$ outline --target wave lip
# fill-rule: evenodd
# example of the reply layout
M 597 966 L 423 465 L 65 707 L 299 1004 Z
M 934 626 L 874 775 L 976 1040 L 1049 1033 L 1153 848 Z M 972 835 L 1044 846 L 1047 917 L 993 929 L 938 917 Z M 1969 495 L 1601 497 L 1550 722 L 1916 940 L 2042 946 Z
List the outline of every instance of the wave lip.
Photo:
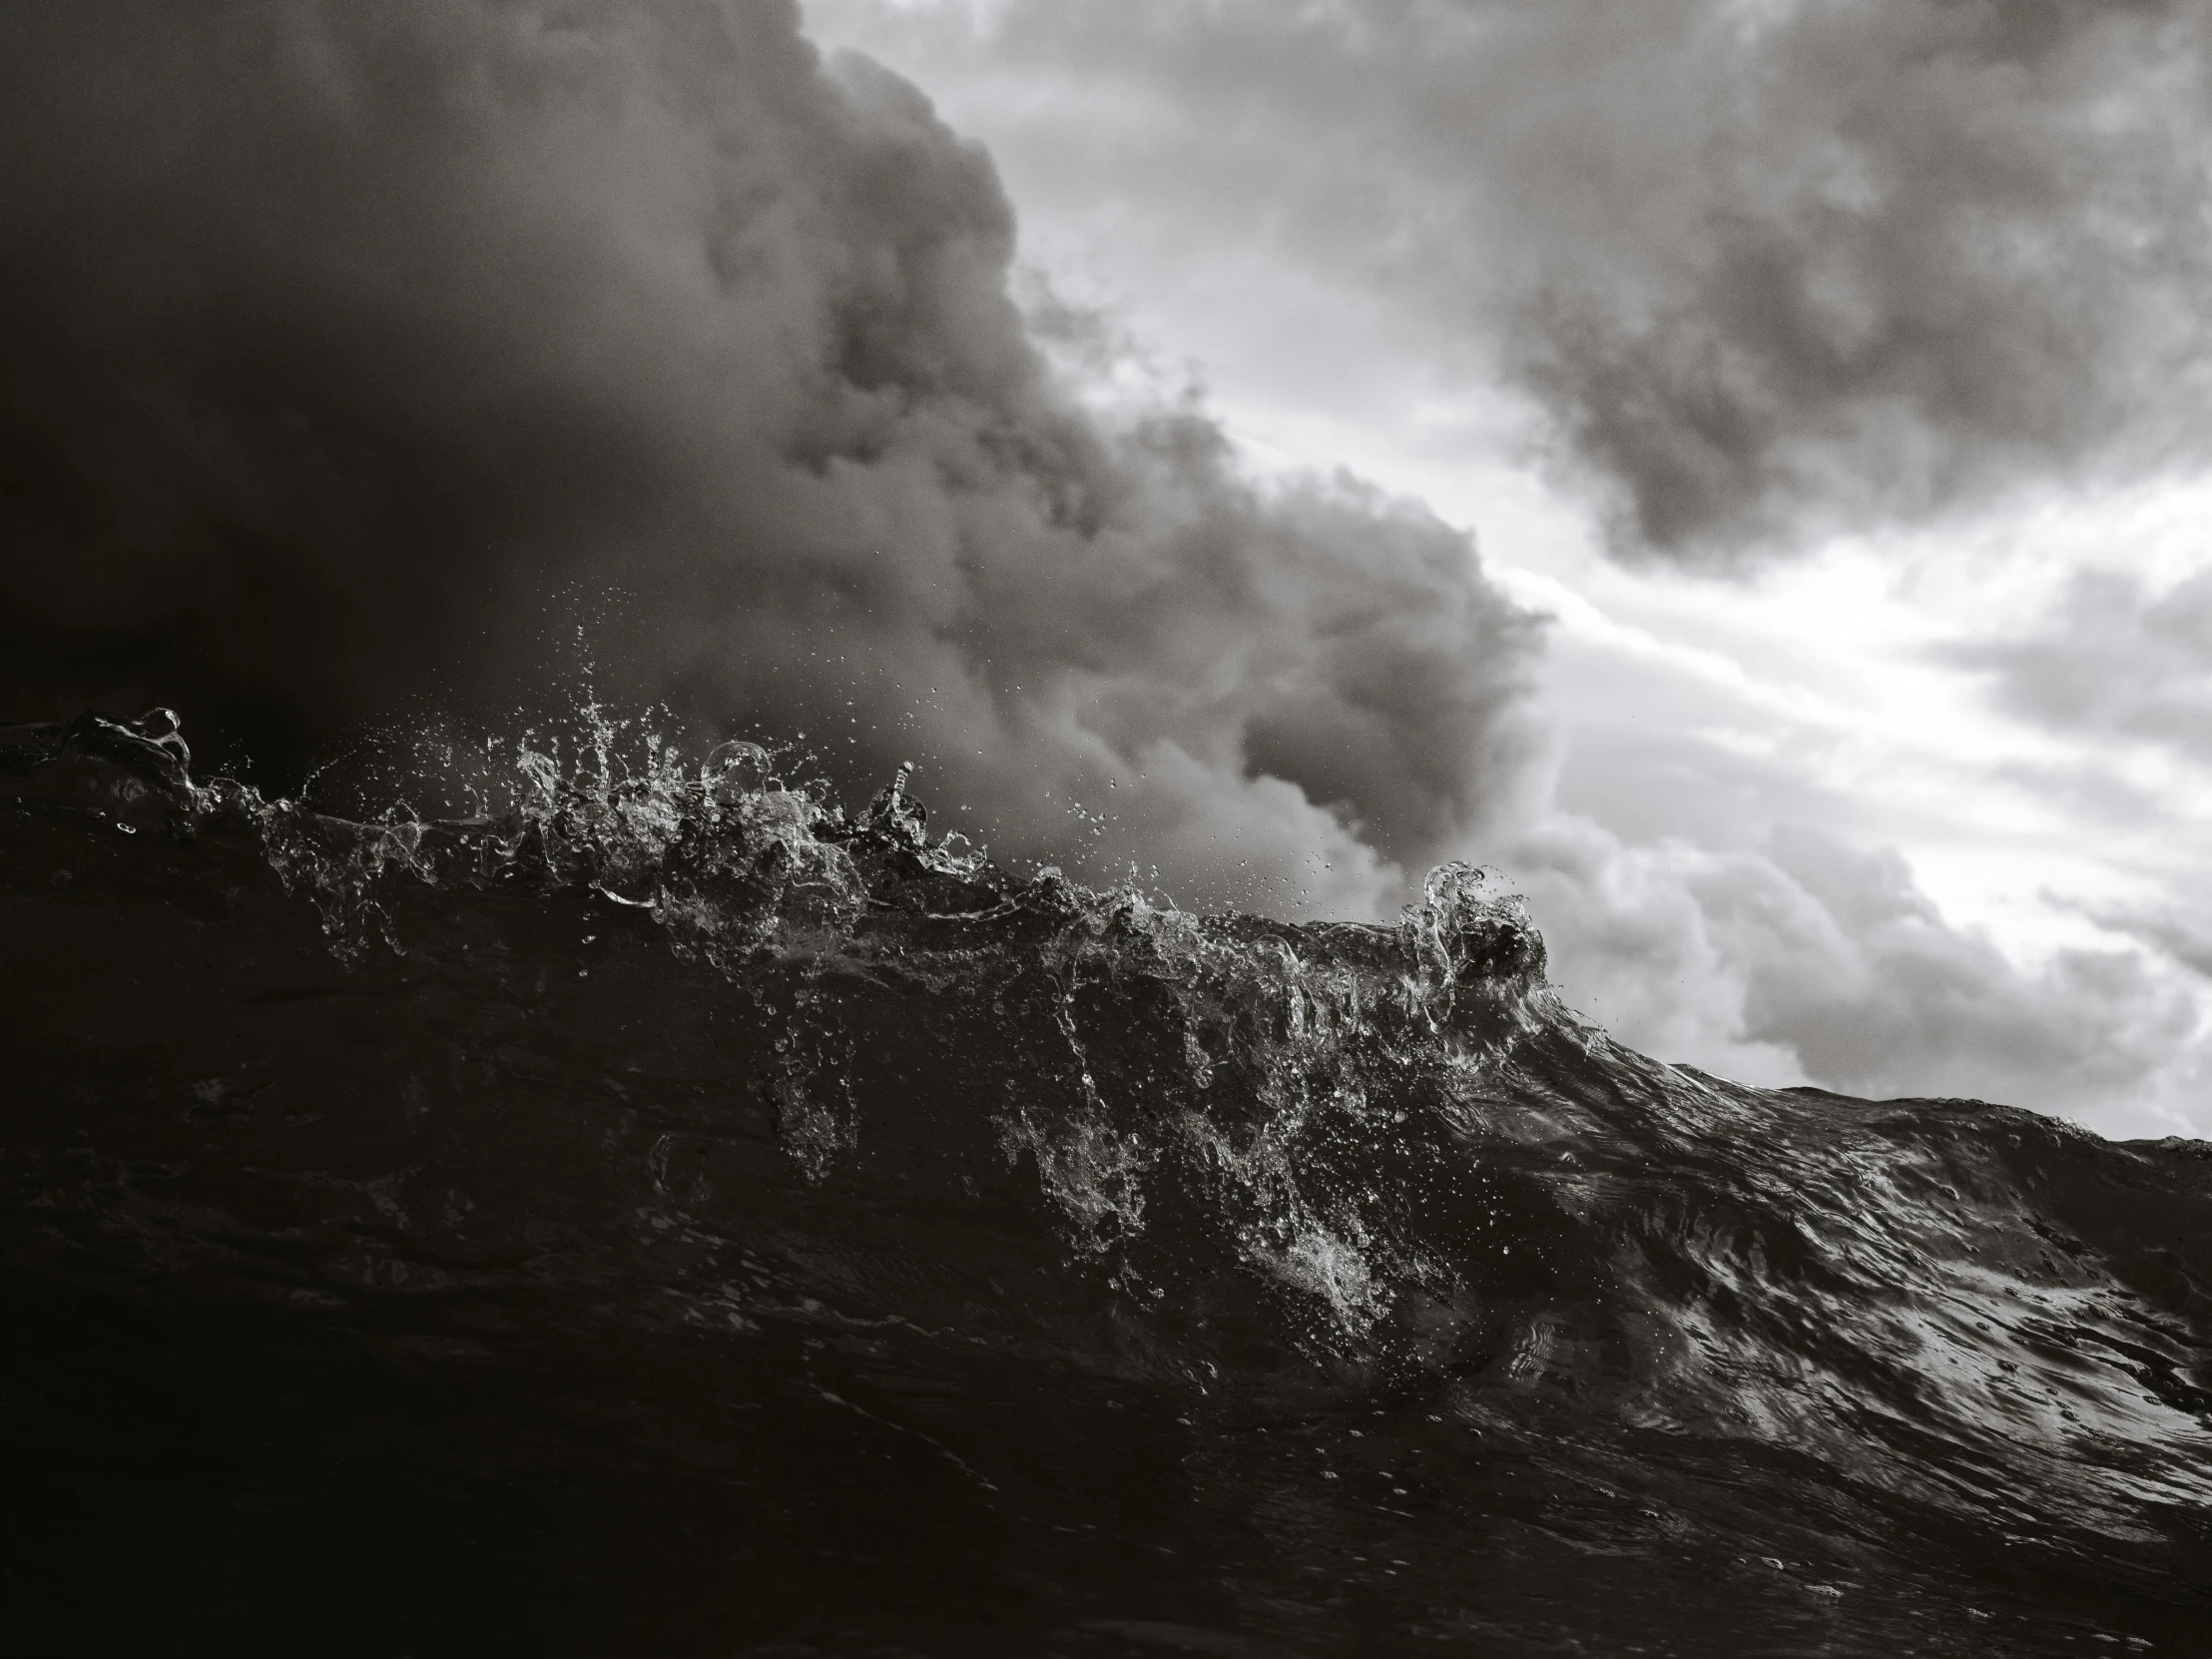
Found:
M 117 1264 L 189 1301 L 262 1302 L 435 1324 L 528 1298 L 555 1327 L 624 1345 L 692 1332 L 743 1371 L 786 1339 L 864 1341 L 879 1371 L 830 1391 L 887 1422 L 913 1422 L 899 1389 L 962 1355 L 996 1355 L 1071 1391 L 1136 1389 L 1175 1434 L 1208 1432 L 1214 1496 L 1297 1572 L 1283 1514 L 1322 1515 L 1341 1538 L 1401 1524 L 1468 1544 L 1526 1511 L 1544 1572 L 1571 1580 L 1578 1523 L 1652 1568 L 1705 1551 L 1800 1560 L 1792 1619 L 1840 1586 L 1942 1586 L 1961 1643 L 1966 1609 L 2125 1606 L 2146 1641 L 2203 1612 L 2212 1463 L 2212 1152 L 2196 1142 L 2115 1144 L 2007 1107 L 1749 1089 L 1633 1054 L 1574 1017 L 1544 985 L 1541 936 L 1477 869 L 1445 865 L 1394 925 L 1298 924 L 1188 913 L 933 841 L 906 772 L 857 813 L 777 776 L 769 750 L 729 745 L 700 765 L 603 730 L 579 760 L 522 744 L 509 810 L 472 820 L 345 822 L 191 775 L 173 716 L 0 730 L 7 913 L 44 968 L 8 1000 L 7 1051 L 19 1059 L 7 1151 L 12 1272 L 49 1277 L 68 1256 Z M 955 1390 L 916 1432 L 998 1493 L 1016 1489 L 990 1403 Z M 1364 1476 L 1366 1422 L 1391 1437 L 1392 1481 Z M 136 1037 L 118 1040 L 117 986 L 129 984 Z M 1295 1471 L 1253 1447 L 1302 1445 Z

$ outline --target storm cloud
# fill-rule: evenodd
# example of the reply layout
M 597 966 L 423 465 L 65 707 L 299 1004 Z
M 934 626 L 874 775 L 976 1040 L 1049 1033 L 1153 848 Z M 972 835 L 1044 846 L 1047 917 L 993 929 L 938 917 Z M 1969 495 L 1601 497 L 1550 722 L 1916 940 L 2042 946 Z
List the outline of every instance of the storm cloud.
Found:
M 0 6 L 0 694 L 17 714 L 172 701 L 197 733 L 233 736 L 279 776 L 349 724 L 404 708 L 535 709 L 570 693 L 580 657 L 613 702 L 662 699 L 702 730 L 806 731 L 848 782 L 873 784 L 902 756 L 924 761 L 923 792 L 1002 852 L 1052 854 L 1079 837 L 1097 865 L 1153 864 L 1178 895 L 1369 909 L 1473 833 L 1518 769 L 1517 712 L 1538 626 L 1486 584 L 1466 536 L 1347 478 L 1256 485 L 1201 408 L 1181 403 L 1111 418 L 1087 413 L 1047 367 L 1006 290 L 1016 227 L 987 156 L 948 132 L 916 89 L 857 55 L 822 60 L 786 0 L 691 4 L 92 4 Z
M 1468 386 L 1503 378 L 1533 401 L 1553 457 L 1598 500 L 1618 551 L 1725 563 L 1799 546 L 1840 528 L 1929 521 L 2024 490 L 2148 475 L 2205 456 L 2212 339 L 2212 232 L 2203 180 L 2212 148 L 2212 12 L 2183 0 L 1350 0 L 1065 5 L 1055 0 L 940 0 L 888 10 L 877 0 L 816 0 L 822 15 L 859 20 L 908 59 L 953 65 L 952 37 L 982 40 L 998 107 L 1075 138 L 1038 139 L 1035 182 L 1091 201 L 1174 202 L 1173 221 L 1236 237 L 1388 310 Z

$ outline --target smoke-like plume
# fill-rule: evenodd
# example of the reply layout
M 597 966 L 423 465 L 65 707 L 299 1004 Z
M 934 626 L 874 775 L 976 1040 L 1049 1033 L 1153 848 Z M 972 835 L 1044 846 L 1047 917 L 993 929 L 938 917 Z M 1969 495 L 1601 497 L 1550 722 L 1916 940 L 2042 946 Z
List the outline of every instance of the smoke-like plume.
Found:
M 85 4 L 0 6 L 0 697 L 22 714 L 88 701 L 178 703 L 195 735 L 238 737 L 281 778 L 344 726 L 428 695 L 455 710 L 542 706 L 575 663 L 555 619 L 582 607 L 602 694 L 667 700 L 689 721 L 808 734 L 853 782 L 918 757 L 923 791 L 1002 851 L 1048 854 L 1085 831 L 1102 863 L 1139 859 L 1187 899 L 1310 885 L 1318 907 L 1361 909 L 1466 838 L 1508 770 L 1534 625 L 1485 583 L 1464 536 L 1346 480 L 1260 489 L 1199 412 L 1173 407 L 1114 426 L 1058 390 L 1006 292 L 1015 226 L 986 156 L 948 133 L 914 89 L 859 57 L 822 62 L 786 0 L 698 3 Z

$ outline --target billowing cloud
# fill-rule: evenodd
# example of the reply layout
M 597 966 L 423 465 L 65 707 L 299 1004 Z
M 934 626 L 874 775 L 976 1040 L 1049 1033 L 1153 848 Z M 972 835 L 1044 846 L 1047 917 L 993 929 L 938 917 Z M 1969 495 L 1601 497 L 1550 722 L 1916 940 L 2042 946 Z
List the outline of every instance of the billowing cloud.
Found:
M 1536 625 L 1486 584 L 1466 537 L 1345 478 L 1257 486 L 1200 409 L 1171 405 L 1112 421 L 1085 412 L 1045 366 L 1006 290 L 1015 224 L 986 155 L 948 132 L 914 88 L 862 58 L 820 59 L 787 0 L 673 6 L 495 0 L 271 6 L 215 0 L 148 6 L 0 7 L 0 696 L 22 713 L 81 701 L 179 703 L 196 737 L 233 734 L 280 778 L 343 726 L 427 696 L 459 710 L 544 706 L 584 651 L 613 701 L 663 698 L 694 724 L 806 733 L 856 786 L 917 757 L 925 795 L 1007 854 L 1089 847 L 1098 866 L 1155 865 L 1177 896 L 1367 909 L 1474 831 L 1517 763 L 1515 715 Z
M 1132 0 L 1109 8 L 1020 0 L 815 0 L 820 12 L 949 68 L 959 40 L 982 40 L 995 109 L 1038 126 L 1032 182 L 1111 209 L 1115 236 L 1170 222 L 1384 305 L 1472 384 L 1500 374 L 1536 400 L 1563 458 L 1600 489 L 1622 549 L 1722 559 L 1885 520 L 1921 520 L 2030 486 L 2137 475 L 2205 456 L 2212 348 L 2212 235 L 2203 183 L 2212 148 L 2212 12 L 2187 0 Z
M 1523 837 L 1511 859 L 1543 922 L 1556 972 L 1573 1000 L 1637 1047 L 1727 1074 L 1777 1083 L 1805 1080 L 1867 1096 L 1955 1094 L 2083 1115 L 2112 1133 L 2165 1133 L 2190 1120 L 2202 1063 L 2197 996 L 2134 949 L 2060 949 L 2034 970 L 2022 969 L 1986 938 L 1947 923 L 1896 852 L 1859 849 L 1808 826 L 1779 827 L 1757 850 L 1719 854 L 1678 843 L 1631 847 L 1586 821 L 1560 817 Z

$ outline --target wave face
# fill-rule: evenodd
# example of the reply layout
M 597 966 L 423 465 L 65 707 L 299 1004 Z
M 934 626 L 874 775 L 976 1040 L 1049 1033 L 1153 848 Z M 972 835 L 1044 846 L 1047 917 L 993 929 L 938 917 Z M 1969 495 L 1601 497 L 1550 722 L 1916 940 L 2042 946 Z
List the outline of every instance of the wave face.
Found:
M 1396 926 L 1282 925 L 1012 874 L 932 839 L 903 779 L 849 817 L 743 744 L 692 767 L 665 750 L 523 753 L 512 810 L 474 821 L 349 823 L 191 776 L 172 718 L 0 731 L 6 981 L 7 1455 L 25 1481 L 1 1571 L 24 1626 L 69 1630 L 68 1651 L 445 1653 L 1969 1654 L 2201 1651 L 2212 1553 L 2212 1146 L 2106 1142 L 2047 1118 L 1981 1103 L 1747 1089 L 1624 1050 L 1557 1002 L 1528 918 L 1466 866 L 1446 866 Z

